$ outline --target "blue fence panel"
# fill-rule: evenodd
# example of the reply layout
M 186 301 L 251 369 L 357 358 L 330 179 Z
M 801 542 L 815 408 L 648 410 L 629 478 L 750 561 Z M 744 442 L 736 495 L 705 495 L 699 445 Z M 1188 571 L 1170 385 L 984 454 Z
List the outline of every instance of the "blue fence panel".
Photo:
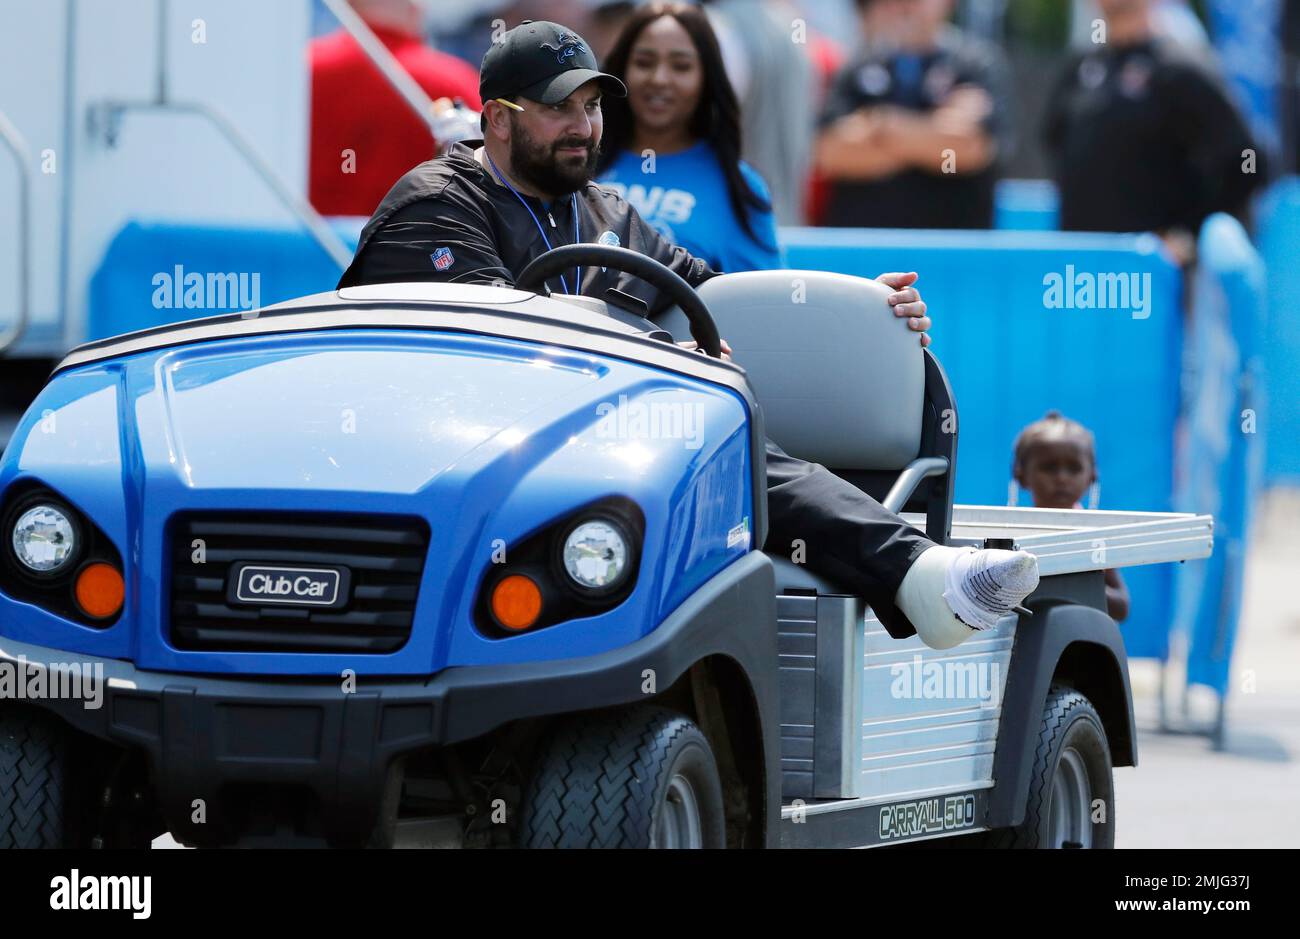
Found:
M 301 230 L 131 221 L 114 237 L 89 285 L 85 339 L 97 339 L 139 329 L 278 302 L 333 289 L 341 271 L 319 245 Z M 355 246 L 361 220 L 341 219 L 333 225 L 348 246 Z
M 1172 511 L 1175 427 L 1179 411 L 1182 331 L 1181 276 L 1154 236 L 1066 233 L 787 229 L 781 233 L 791 267 L 873 276 L 883 271 L 916 271 L 934 319 L 933 347 L 953 382 L 960 422 L 956 497 L 963 503 L 1003 504 L 1007 501 L 1013 441 L 1020 429 L 1054 407 L 1089 427 L 1095 433 L 1103 508 Z M 1125 570 L 1133 607 L 1123 629 L 1130 656 L 1166 658 L 1172 613 L 1172 570 L 1168 564 Z M 1100 283 L 1103 275 L 1122 275 L 1138 284 L 1146 310 L 1087 308 L 1083 285 Z M 1070 297 L 1048 295 L 1056 281 L 1077 287 Z
M 1295 260 L 1300 252 L 1300 180 L 1293 177 L 1276 183 L 1260 202 L 1258 240 L 1266 271 L 1268 304 L 1270 311 L 1268 341 L 1264 349 L 1264 369 L 1271 399 L 1279 405 L 1270 414 L 1271 424 L 1265 459 L 1265 479 L 1267 484 L 1300 485 L 1300 409 L 1284 404 L 1300 401 L 1300 264 Z
M 1267 424 L 1261 362 L 1266 311 L 1264 266 L 1240 224 L 1228 215 L 1216 215 L 1207 220 L 1200 235 L 1188 361 L 1188 386 L 1195 389 L 1187 420 L 1186 445 L 1180 455 L 1179 489 L 1175 502 L 1182 510 L 1215 515 L 1214 552 L 1210 558 L 1181 565 L 1177 572 L 1177 628 L 1188 636 L 1187 680 L 1226 694 L 1242 599 L 1244 568 L 1254 499 L 1263 478 L 1264 431 Z

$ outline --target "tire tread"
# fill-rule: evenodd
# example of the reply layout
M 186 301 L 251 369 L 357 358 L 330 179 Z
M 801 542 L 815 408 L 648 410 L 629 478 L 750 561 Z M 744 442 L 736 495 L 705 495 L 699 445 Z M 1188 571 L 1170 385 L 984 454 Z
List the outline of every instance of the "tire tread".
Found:
M 52 723 L 23 713 L 0 712 L 0 848 L 54 848 L 64 846 L 64 738 L 58 727 Z
M 649 844 L 653 819 L 643 810 L 658 789 L 667 762 L 664 756 L 682 734 L 696 730 L 690 719 L 661 707 L 647 706 L 597 713 L 567 722 L 552 737 L 545 756 L 534 775 L 520 839 L 524 846 L 542 848 L 583 847 L 606 848 Z
M 1034 770 L 1026 803 L 1025 818 L 1020 826 L 988 832 L 986 847 L 1017 849 L 1038 847 L 1036 834 L 1043 820 L 1042 813 L 1048 810 L 1049 804 L 1045 790 L 1051 785 L 1053 768 L 1049 763 L 1049 756 L 1070 723 L 1075 712 L 1082 708 L 1095 715 L 1095 708 L 1087 697 L 1070 686 L 1055 684 L 1049 688 L 1048 697 L 1039 731 L 1034 763 Z

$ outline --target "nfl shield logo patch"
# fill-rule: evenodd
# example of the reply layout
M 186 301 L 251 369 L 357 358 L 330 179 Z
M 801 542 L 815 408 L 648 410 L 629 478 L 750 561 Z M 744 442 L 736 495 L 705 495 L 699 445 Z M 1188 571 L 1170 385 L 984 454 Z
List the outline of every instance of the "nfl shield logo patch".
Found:
M 454 263 L 454 257 L 452 251 L 446 247 L 441 247 L 431 254 L 431 259 L 436 269 L 440 271 L 445 271 L 451 267 Z

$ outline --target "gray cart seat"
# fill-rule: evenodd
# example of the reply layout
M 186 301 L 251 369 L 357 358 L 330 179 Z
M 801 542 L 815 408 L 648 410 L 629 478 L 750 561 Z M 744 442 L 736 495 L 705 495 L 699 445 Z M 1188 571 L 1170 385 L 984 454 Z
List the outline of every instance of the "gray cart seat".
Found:
M 937 361 L 887 303 L 891 289 L 873 280 L 828 272 L 783 270 L 725 274 L 707 281 L 698 291 L 733 351 L 733 359 L 746 369 L 762 411 L 768 436 L 791 455 L 822 464 L 877 498 L 890 510 L 924 512 L 928 537 L 946 544 L 951 528 L 952 485 L 956 443 L 956 414 L 949 385 Z M 779 555 L 774 557 L 778 588 L 814 590 L 821 594 L 845 594 L 845 590 Z M 675 306 L 656 320 L 678 339 L 690 339 L 687 320 Z

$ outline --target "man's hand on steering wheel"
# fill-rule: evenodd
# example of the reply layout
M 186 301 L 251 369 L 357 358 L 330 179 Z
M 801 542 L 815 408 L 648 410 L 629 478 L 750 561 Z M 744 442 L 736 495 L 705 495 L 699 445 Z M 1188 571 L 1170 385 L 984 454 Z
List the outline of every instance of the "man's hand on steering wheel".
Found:
M 918 290 L 912 286 L 919 278 L 916 272 L 901 273 L 893 272 L 879 275 L 876 280 L 896 291 L 888 298 L 889 305 L 893 306 L 895 316 L 909 318 L 908 326 L 912 330 L 921 333 L 920 341 L 922 348 L 929 346 L 931 339 L 926 332 L 932 324 L 927 314 L 927 305 L 921 298 Z
M 545 282 L 547 278 L 560 273 L 569 267 L 596 265 L 613 269 L 638 278 L 656 288 L 671 302 L 675 302 L 687 319 L 692 336 L 707 355 L 725 358 L 725 347 L 718 333 L 717 326 L 704 302 L 692 287 L 678 274 L 654 258 L 620 246 L 580 243 L 552 248 L 530 262 L 516 279 L 516 289 L 537 293 L 546 291 Z
M 721 347 L 722 351 L 721 360 L 730 362 L 732 361 L 731 354 L 732 351 L 725 339 L 720 339 Z M 690 351 L 700 351 L 698 343 L 693 340 L 687 340 L 677 342 L 679 346 Z

